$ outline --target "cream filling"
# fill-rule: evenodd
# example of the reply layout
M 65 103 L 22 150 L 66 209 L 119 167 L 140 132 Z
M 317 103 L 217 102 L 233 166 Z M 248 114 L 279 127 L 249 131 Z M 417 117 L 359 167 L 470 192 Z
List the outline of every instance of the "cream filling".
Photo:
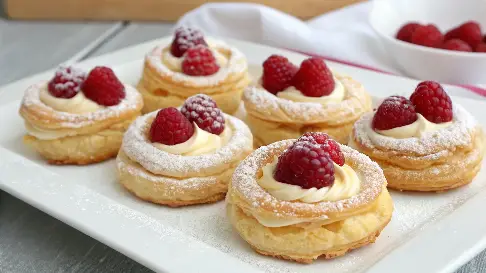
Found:
M 424 134 L 429 132 L 433 132 L 450 126 L 454 122 L 447 122 L 438 124 L 429 121 L 420 114 L 417 114 L 418 116 L 417 120 L 411 124 L 391 129 L 387 130 L 373 130 L 370 125 L 367 134 L 371 134 L 371 136 L 378 134 L 398 139 L 417 137 L 418 138 Z
M 100 105 L 93 101 L 87 98 L 82 92 L 78 92 L 74 97 L 68 99 L 64 98 L 58 98 L 51 95 L 47 89 L 47 85 L 39 91 L 39 99 L 46 105 L 52 108 L 57 111 L 70 113 L 77 114 L 93 112 L 105 108 L 105 106 Z
M 162 61 L 164 65 L 172 71 L 177 72 L 182 72 L 182 63 L 185 59 L 185 55 L 178 57 L 173 56 L 170 51 L 170 47 L 167 48 L 162 51 Z M 220 68 L 224 67 L 227 65 L 228 61 L 227 57 L 219 52 L 219 51 L 214 49 L 210 49 L 212 52 Z
M 329 95 L 325 96 L 317 97 L 310 97 L 306 96 L 300 91 L 295 88 L 296 87 L 291 86 L 282 91 L 277 93 L 277 97 L 285 99 L 296 102 L 309 102 L 318 103 L 324 105 L 331 103 L 338 103 L 344 100 L 345 94 L 345 89 L 342 83 L 334 77 L 335 84 L 335 88 Z
M 182 143 L 174 145 L 167 145 L 159 143 L 152 143 L 152 145 L 159 149 L 172 154 L 187 156 L 194 156 L 213 153 L 214 152 L 222 147 L 227 144 L 232 134 L 232 130 L 227 125 L 223 132 L 219 135 L 212 134 L 201 129 L 194 123 L 195 129 L 194 134 L 186 141 Z
M 335 201 L 345 199 L 355 195 L 360 191 L 360 179 L 354 170 L 349 165 L 340 166 L 334 163 L 335 175 L 335 179 L 334 184 L 330 187 L 303 189 L 302 187 L 279 182 L 274 179 L 273 174 L 278 161 L 277 156 L 273 161 L 262 168 L 263 173 L 261 178 L 258 181 L 259 185 L 277 199 L 285 201 L 298 201 L 306 203 L 312 203 L 324 201 Z M 267 227 L 278 227 L 298 224 L 306 221 L 296 219 L 282 219 L 281 217 L 265 215 L 265 216 L 253 215 L 258 222 Z

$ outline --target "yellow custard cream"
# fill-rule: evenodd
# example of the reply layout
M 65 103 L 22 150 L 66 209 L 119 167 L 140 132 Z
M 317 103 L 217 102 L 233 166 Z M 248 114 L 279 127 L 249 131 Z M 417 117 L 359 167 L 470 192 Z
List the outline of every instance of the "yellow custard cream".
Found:
M 429 121 L 420 114 L 418 114 L 418 119 L 413 123 L 408 125 L 395 128 L 387 130 L 376 130 L 376 133 L 370 126 L 369 129 L 371 131 L 370 134 L 378 134 L 398 139 L 417 137 L 418 138 L 427 132 L 431 132 L 448 127 L 452 124 L 452 121 L 438 124 L 437 123 L 433 123 Z
M 176 57 L 172 55 L 170 51 L 170 47 L 167 48 L 162 51 L 162 62 L 171 70 L 175 72 L 182 72 L 182 63 L 184 59 L 184 55 L 180 57 Z M 212 52 L 219 66 L 222 67 L 226 66 L 228 62 L 228 60 L 226 56 L 222 54 L 218 51 L 214 49 L 211 49 Z
M 232 133 L 230 127 L 226 126 L 223 132 L 219 135 L 212 134 L 201 129 L 194 123 L 195 130 L 192 137 L 186 141 L 182 143 L 174 145 L 166 145 L 159 143 L 153 143 L 154 146 L 159 149 L 172 154 L 188 156 L 194 156 L 212 153 L 219 149 L 227 143 L 231 137 Z
M 354 170 L 349 165 L 340 166 L 334 163 L 335 177 L 334 184 L 330 187 L 303 189 L 302 187 L 279 182 L 274 179 L 273 174 L 277 164 L 278 160 L 276 157 L 273 162 L 268 164 L 262 169 L 263 173 L 262 177 L 258 181 L 259 185 L 277 199 L 285 201 L 298 201 L 306 203 L 312 203 L 324 201 L 335 201 L 345 199 L 357 194 L 360 189 L 360 179 Z
M 317 103 L 325 105 L 331 103 L 338 103 L 344 100 L 345 94 L 345 89 L 342 83 L 334 77 L 335 87 L 332 93 L 326 96 L 318 97 L 309 97 L 304 95 L 303 93 L 292 86 L 282 91 L 277 93 L 277 97 L 289 100 L 296 102 L 310 102 Z
M 92 112 L 99 110 L 104 108 L 104 106 L 100 105 L 84 96 L 83 92 L 79 92 L 73 97 L 68 99 L 55 97 L 50 94 L 46 87 L 40 90 L 39 95 L 40 100 L 46 105 L 52 108 L 57 111 L 78 114 Z

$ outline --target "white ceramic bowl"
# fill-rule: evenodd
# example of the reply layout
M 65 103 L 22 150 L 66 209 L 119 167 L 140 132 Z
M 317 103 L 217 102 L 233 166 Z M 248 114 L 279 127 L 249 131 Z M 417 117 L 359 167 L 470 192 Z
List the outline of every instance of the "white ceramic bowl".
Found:
M 410 21 L 416 21 L 423 24 L 430 23 L 437 25 L 442 33 L 468 20 L 476 20 L 481 24 L 482 30 L 486 33 L 486 0 L 374 0 L 373 7 L 369 17 L 370 23 L 379 36 L 386 51 L 390 57 L 402 71 L 412 77 L 423 80 L 434 80 L 442 82 L 461 84 L 471 84 L 486 83 L 486 53 L 475 53 L 451 51 L 420 46 L 408 43 L 395 39 L 396 33 L 401 26 Z

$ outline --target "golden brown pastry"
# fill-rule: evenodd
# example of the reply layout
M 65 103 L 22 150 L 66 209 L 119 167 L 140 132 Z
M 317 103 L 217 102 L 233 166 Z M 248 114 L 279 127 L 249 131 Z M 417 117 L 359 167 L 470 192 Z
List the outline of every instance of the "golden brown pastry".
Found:
M 471 182 L 480 169 L 485 147 L 485 140 L 483 131 L 470 114 L 461 105 L 453 104 L 448 96 L 437 83 L 427 82 L 419 84 L 410 101 L 403 97 L 393 96 L 384 100 L 375 113 L 365 114 L 355 125 L 349 145 L 367 155 L 381 166 L 388 181 L 388 187 L 399 190 L 420 191 L 434 191 L 438 192 L 459 187 Z
M 280 141 L 266 146 L 262 146 L 240 163 L 233 176 L 226 199 L 228 216 L 233 226 L 244 240 L 257 252 L 261 254 L 303 263 L 310 263 L 319 257 L 328 259 L 343 255 L 348 251 L 374 242 L 382 230 L 391 219 L 393 208 L 392 200 L 386 188 L 386 180 L 381 169 L 366 156 L 344 145 L 336 144 L 342 153 L 341 166 L 338 159 L 329 166 L 329 154 L 321 153 L 323 148 L 317 144 L 302 143 L 302 138 L 296 142 L 289 140 Z M 321 171 L 311 172 L 314 166 Z M 331 175 L 334 183 L 328 183 Z M 317 160 L 321 165 L 314 163 L 308 163 Z M 324 172 L 320 177 L 315 173 Z M 295 176 L 299 177 L 295 180 L 291 179 Z
M 255 146 L 266 145 L 279 140 L 295 138 L 306 132 L 325 132 L 333 138 L 343 144 L 347 143 L 354 122 L 363 114 L 371 110 L 371 99 L 361 84 L 349 77 L 333 73 L 326 67 L 322 59 L 310 58 L 303 62 L 300 69 L 294 67 L 289 69 L 288 83 L 274 86 L 271 69 L 264 64 L 263 74 L 258 83 L 246 89 L 243 96 L 244 105 L 247 113 L 245 120 L 251 129 L 255 139 Z M 317 72 L 306 72 L 313 68 L 305 69 L 314 62 L 319 63 L 313 67 L 318 67 Z M 287 58 L 273 55 L 266 62 L 275 58 Z M 294 66 L 287 60 L 287 66 Z M 272 66 L 284 66 L 278 63 Z
M 155 203 L 174 207 L 215 202 L 223 199 L 226 194 L 229 180 L 236 166 L 253 150 L 251 132 L 243 122 L 229 115 L 223 114 L 209 97 L 204 95 L 197 95 L 188 99 L 180 111 L 172 107 L 167 108 L 147 114 L 137 119 L 130 127 L 124 136 L 123 143 L 117 158 L 117 168 L 120 183 L 131 192 L 142 199 Z M 205 113 L 215 113 L 205 118 Z
M 225 113 L 231 114 L 238 109 L 241 99 L 241 95 L 244 89 L 249 83 L 248 67 L 246 59 L 240 51 L 220 41 L 206 41 L 198 30 L 187 28 L 178 28 L 172 44 L 159 46 L 152 50 L 145 58 L 143 73 L 137 88 L 143 96 L 145 105 L 143 111 L 145 113 L 170 106 L 177 107 L 183 104 L 188 97 L 201 93 L 211 96 Z
M 116 156 L 122 140 L 123 134 L 130 124 L 140 113 L 143 106 L 142 98 L 135 88 L 121 83 L 110 69 L 106 67 L 95 67 L 87 77 L 83 72 L 73 68 L 62 67 L 56 73 L 55 77 L 48 82 L 43 82 L 33 85 L 26 90 L 20 109 L 20 114 L 24 119 L 27 132 L 24 138 L 24 143 L 33 148 L 51 164 L 88 164 L 98 162 Z

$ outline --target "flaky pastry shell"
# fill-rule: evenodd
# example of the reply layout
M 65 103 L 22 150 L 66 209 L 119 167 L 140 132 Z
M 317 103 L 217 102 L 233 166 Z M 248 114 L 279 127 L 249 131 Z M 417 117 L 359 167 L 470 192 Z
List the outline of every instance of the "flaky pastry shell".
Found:
M 259 148 L 244 160 L 235 171 L 226 198 L 228 215 L 232 224 L 242 238 L 250 244 L 257 252 L 262 254 L 304 263 L 309 263 L 319 257 L 332 258 L 343 255 L 348 251 L 374 242 L 376 238 L 392 217 L 393 206 L 391 198 L 386 189 L 386 180 L 379 166 L 364 155 L 346 146 L 341 145 L 347 164 L 356 171 L 361 181 L 361 188 L 358 194 L 350 198 L 337 201 L 326 201 L 315 203 L 304 203 L 297 201 L 281 201 L 272 196 L 260 186 L 257 181 L 262 174 L 262 167 L 271 162 L 291 144 L 294 140 L 284 140 Z M 280 227 L 266 227 L 259 223 L 254 216 L 263 217 L 274 217 L 284 220 L 300 220 L 298 224 Z

